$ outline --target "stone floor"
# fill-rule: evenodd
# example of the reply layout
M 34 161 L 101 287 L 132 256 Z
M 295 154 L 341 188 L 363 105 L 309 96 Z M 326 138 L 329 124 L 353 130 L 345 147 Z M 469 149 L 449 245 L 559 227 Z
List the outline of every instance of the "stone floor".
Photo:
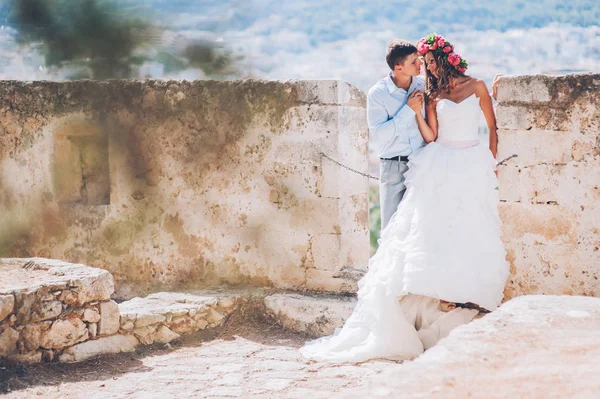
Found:
M 223 327 L 187 336 L 167 347 L 156 345 L 147 346 L 134 353 L 114 355 L 72 364 L 50 363 L 18 368 L 0 364 L 0 390 L 8 398 L 231 398 L 447 398 L 493 398 L 600 398 L 600 298 L 559 296 L 526 296 L 511 300 L 495 311 L 455 330 L 449 336 L 416 360 L 403 363 L 373 361 L 360 364 L 335 364 L 307 361 L 296 351 L 306 337 L 281 328 L 272 321 L 259 318 L 258 309 L 235 313 Z
M 341 365 L 321 363 L 306 360 L 296 350 L 305 341 L 306 337 L 282 329 L 272 324 L 234 320 L 219 331 L 204 331 L 196 335 L 185 337 L 183 341 L 171 344 L 172 348 L 156 345 L 144 348 L 136 353 L 107 356 L 81 363 L 33 365 L 21 371 L 21 376 L 15 376 L 4 385 L 11 390 L 3 396 L 9 398 L 140 398 L 306 398 L 314 399 L 338 396 L 344 397 L 384 370 L 394 370 L 400 367 L 399 363 L 383 361 Z

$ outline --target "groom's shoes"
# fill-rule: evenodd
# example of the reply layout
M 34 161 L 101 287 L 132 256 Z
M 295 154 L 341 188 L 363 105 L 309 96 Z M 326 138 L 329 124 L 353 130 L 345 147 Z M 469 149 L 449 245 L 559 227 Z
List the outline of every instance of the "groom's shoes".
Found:
M 481 313 L 490 313 L 490 311 L 475 304 L 470 302 L 466 302 L 468 303 L 456 303 L 456 307 L 464 308 L 469 309 L 473 309 L 477 310 Z

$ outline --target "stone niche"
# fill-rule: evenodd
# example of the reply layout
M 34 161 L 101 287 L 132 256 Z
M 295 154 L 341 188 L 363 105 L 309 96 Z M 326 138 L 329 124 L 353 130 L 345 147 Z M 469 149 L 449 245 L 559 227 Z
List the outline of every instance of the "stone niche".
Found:
M 69 118 L 54 130 L 53 178 L 54 192 L 59 203 L 79 203 L 92 206 L 97 205 L 108 205 L 110 201 L 110 185 L 108 147 L 108 135 L 95 124 L 85 118 Z

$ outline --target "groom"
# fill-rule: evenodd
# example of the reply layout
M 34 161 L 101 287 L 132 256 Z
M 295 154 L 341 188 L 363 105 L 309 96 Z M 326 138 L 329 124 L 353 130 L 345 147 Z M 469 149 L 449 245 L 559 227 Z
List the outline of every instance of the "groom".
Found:
M 408 169 L 407 164 L 409 155 L 426 144 L 420 133 L 415 116 L 418 111 L 424 113 L 423 108 L 425 84 L 423 78 L 419 76 L 422 63 L 418 55 L 417 48 L 409 42 L 403 40 L 395 39 L 388 44 L 386 54 L 386 61 L 391 70 L 389 74 L 370 89 L 367 98 L 367 117 L 371 140 L 380 159 L 380 198 L 381 226 L 382 230 L 386 227 L 397 208 L 405 192 L 404 175 Z

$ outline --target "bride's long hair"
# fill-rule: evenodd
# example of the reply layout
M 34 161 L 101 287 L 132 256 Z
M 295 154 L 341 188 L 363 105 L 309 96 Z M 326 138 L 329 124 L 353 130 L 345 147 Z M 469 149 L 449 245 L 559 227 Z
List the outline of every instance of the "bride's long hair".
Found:
M 431 51 L 430 53 L 436 61 L 438 78 L 437 78 L 425 67 L 426 81 L 426 92 L 427 98 L 433 100 L 442 93 L 449 94 L 454 84 L 456 78 L 467 76 L 464 72 L 458 71 L 455 66 L 451 65 L 448 61 L 447 56 L 440 55 L 435 51 Z

